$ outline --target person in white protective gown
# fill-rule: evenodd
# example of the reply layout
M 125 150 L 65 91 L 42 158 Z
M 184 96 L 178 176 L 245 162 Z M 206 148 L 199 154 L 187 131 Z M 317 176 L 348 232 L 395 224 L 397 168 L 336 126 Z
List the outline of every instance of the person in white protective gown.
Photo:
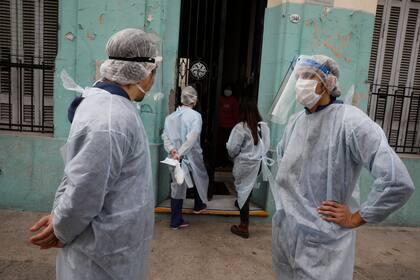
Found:
M 170 227 L 174 229 L 186 227 L 190 224 L 182 218 L 182 213 L 183 201 L 186 197 L 187 188 L 194 188 L 194 205 L 193 214 L 203 214 L 207 213 L 207 196 L 209 180 L 202 154 L 202 150 L 200 144 L 200 137 L 202 126 L 202 120 L 201 115 L 197 111 L 193 110 L 197 102 L 197 91 L 191 86 L 186 86 L 181 93 L 181 102 L 183 105 L 177 108 L 177 110 L 166 117 L 162 137 L 165 149 L 173 159 L 180 160 L 186 178 L 182 184 L 178 184 L 175 179 L 173 167 L 170 169 L 172 178 L 171 189 L 171 218 Z
M 229 137 L 226 147 L 230 158 L 234 160 L 233 173 L 235 187 L 237 192 L 238 198 L 235 204 L 240 210 L 240 224 L 231 226 L 231 232 L 244 238 L 249 238 L 249 206 L 252 189 L 257 187 L 257 178 L 261 170 L 261 165 L 266 163 L 265 158 L 270 146 L 270 132 L 266 123 L 262 121 L 256 102 L 250 99 L 246 99 L 241 102 L 240 107 L 240 122 L 234 126 Z
M 289 100 L 286 95 L 295 94 L 297 101 L 306 108 L 290 117 L 281 140 L 277 147 L 278 169 L 276 177 L 276 212 L 273 218 L 272 240 L 273 266 L 278 279 L 335 279 L 345 280 L 353 278 L 356 234 L 354 229 L 366 223 L 373 224 L 381 222 L 390 214 L 405 204 L 415 189 L 406 167 L 389 145 L 382 129 L 363 112 L 354 106 L 342 104 L 337 98 L 341 93 L 338 86 L 339 70 L 337 63 L 331 58 L 321 55 L 299 57 L 281 98 L 272 113 L 280 115 L 292 104 L 282 104 L 281 100 Z M 360 207 L 356 198 L 355 190 L 362 167 L 366 168 L 374 178 L 372 189 L 366 201 Z
M 103 79 L 91 88 L 82 89 L 64 74 L 64 86 L 68 89 L 79 91 L 83 94 L 76 104 L 77 108 L 70 107 L 69 114 L 72 123 L 68 139 L 64 149 L 65 166 L 63 179 L 57 190 L 51 215 L 45 216 L 31 228 L 32 231 L 43 230 L 31 238 L 31 242 L 43 248 L 60 247 L 57 258 L 57 278 L 61 280 L 88 279 L 146 279 L 148 272 L 148 261 L 154 223 L 154 201 L 151 164 L 148 141 L 142 121 L 132 102 L 142 100 L 153 84 L 158 60 L 158 39 L 139 29 L 124 29 L 113 35 L 107 43 L 106 50 L 109 57 L 101 66 L 100 71 Z

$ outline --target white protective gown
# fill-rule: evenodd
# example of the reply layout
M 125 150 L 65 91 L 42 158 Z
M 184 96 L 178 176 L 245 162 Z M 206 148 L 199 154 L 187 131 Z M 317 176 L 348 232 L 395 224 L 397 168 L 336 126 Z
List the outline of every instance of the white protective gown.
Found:
M 87 88 L 84 93 L 86 97 L 77 109 L 71 128 L 67 143 L 64 148 L 65 168 L 63 180 L 57 191 L 53 208 L 53 225 L 56 236 L 65 243 L 65 247 L 59 250 L 57 260 L 57 278 L 61 280 L 88 279 L 146 279 L 148 270 L 148 261 L 154 224 L 154 201 L 151 165 L 148 140 L 141 120 L 132 103 L 127 99 L 97 88 Z
M 226 146 L 230 158 L 234 159 L 233 175 L 235 180 L 234 182 L 238 195 L 238 204 L 241 209 L 249 196 L 253 188 L 256 187 L 257 178 L 262 161 L 263 162 L 270 147 L 270 132 L 266 122 L 259 122 L 258 127 L 260 137 L 257 145 L 254 145 L 254 141 L 252 136 L 251 131 L 245 123 L 241 122 L 233 127 Z
M 362 218 L 369 223 L 377 223 L 382 221 L 392 212 L 398 209 L 408 200 L 414 189 L 413 183 L 404 164 L 389 145 L 381 128 L 359 109 L 350 105 L 332 104 L 322 110 L 312 114 L 301 112 L 293 116 L 287 126 L 282 139 L 277 148 L 279 166 L 276 180 L 280 202 L 273 220 L 273 265 L 278 279 L 322 279 L 341 280 L 352 279 L 353 275 L 356 234 L 355 230 L 343 228 L 335 223 L 323 221 L 316 211 L 324 200 L 333 200 L 350 206 L 353 212 L 360 209 Z M 375 179 L 367 201 L 360 207 L 352 197 L 362 167 L 367 168 Z
M 186 174 L 186 180 L 182 185 L 178 185 L 175 181 L 171 184 L 171 197 L 175 199 L 185 199 L 186 195 L 187 183 L 191 184 L 192 180 L 196 188 L 203 203 L 207 203 L 207 197 L 209 180 L 206 168 L 204 163 L 200 141 L 200 137 L 202 126 L 202 119 L 200 113 L 187 106 L 179 106 L 176 111 L 167 116 L 165 120 L 164 131 L 162 135 L 166 151 L 169 152 L 175 148 L 183 159 L 182 164 L 183 169 Z M 191 179 L 189 177 L 188 171 L 192 174 Z

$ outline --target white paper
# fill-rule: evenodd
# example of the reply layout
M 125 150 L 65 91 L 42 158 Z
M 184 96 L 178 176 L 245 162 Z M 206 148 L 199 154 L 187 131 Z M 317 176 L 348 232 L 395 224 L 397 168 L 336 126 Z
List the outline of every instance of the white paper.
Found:
M 177 160 L 173 159 L 166 157 L 168 158 L 163 159 L 165 160 L 160 161 L 161 163 L 172 166 L 174 167 L 178 165 L 180 163 Z

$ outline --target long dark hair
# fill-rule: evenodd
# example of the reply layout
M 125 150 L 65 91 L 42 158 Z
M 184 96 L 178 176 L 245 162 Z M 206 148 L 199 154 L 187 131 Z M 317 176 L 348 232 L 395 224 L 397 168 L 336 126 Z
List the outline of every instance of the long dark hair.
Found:
M 258 110 L 257 103 L 253 100 L 249 98 L 245 98 L 241 101 L 240 108 L 240 112 L 239 121 L 247 124 L 247 125 L 251 131 L 254 142 L 254 146 L 258 144 L 258 122 L 262 121 L 261 115 L 260 114 Z

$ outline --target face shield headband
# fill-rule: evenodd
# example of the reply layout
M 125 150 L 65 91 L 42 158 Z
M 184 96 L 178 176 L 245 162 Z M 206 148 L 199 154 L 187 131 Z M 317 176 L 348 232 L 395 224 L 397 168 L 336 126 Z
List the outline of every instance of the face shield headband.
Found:
M 329 68 L 325 65 L 323 65 L 314 60 L 310 59 L 298 59 L 296 67 L 299 68 L 306 68 L 317 69 L 324 73 L 326 75 L 330 74 L 331 72 Z
M 159 56 L 155 57 L 123 57 L 109 56 L 109 59 L 125 61 L 136 62 L 140 62 L 153 63 L 159 63 L 162 61 L 162 57 Z

